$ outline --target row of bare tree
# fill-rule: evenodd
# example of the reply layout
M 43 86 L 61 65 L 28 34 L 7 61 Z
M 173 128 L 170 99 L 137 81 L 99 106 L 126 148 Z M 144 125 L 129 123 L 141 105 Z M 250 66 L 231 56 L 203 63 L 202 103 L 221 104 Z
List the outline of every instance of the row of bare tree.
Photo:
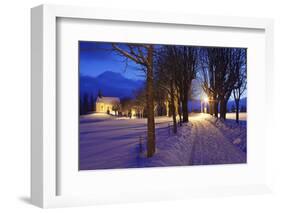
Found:
M 171 110 L 171 114 L 173 119 L 173 132 L 176 133 L 177 131 L 177 121 L 176 116 L 179 115 L 179 122 L 181 126 L 181 124 L 189 121 L 188 112 L 188 103 L 190 95 L 191 90 L 192 80 L 196 78 L 198 54 L 198 50 L 194 47 L 178 46 L 163 46 L 158 52 L 156 59 L 155 66 L 155 79 L 156 89 L 161 91 L 165 95 Z
M 189 121 L 188 108 L 188 101 L 192 94 L 192 81 L 197 78 L 201 83 L 202 88 L 209 98 L 210 110 L 210 114 L 218 117 L 219 111 L 221 119 L 225 119 L 227 110 L 227 102 L 232 94 L 235 100 L 236 106 L 237 120 L 239 120 L 239 105 L 240 99 L 246 88 L 246 49 L 238 48 L 218 48 L 196 47 L 168 45 L 136 44 L 112 44 L 112 49 L 122 56 L 127 60 L 131 60 L 140 66 L 146 77 L 145 100 L 146 105 L 145 108 L 147 119 L 147 157 L 152 157 L 155 152 L 155 131 L 154 108 L 156 99 L 163 104 L 168 104 L 173 120 L 173 132 L 177 133 L 177 115 L 179 118 L 179 123 L 181 124 Z
M 210 109 L 210 113 L 216 117 L 218 117 L 218 112 L 220 112 L 220 118 L 225 119 L 227 110 L 227 103 L 232 94 L 236 104 L 236 120 L 238 123 L 239 117 L 239 104 L 241 96 L 243 95 L 246 89 L 247 82 L 246 79 L 246 49 L 240 48 L 200 48 L 200 52 L 199 57 L 201 75 L 200 76 L 202 84 L 202 88 L 209 98 Z

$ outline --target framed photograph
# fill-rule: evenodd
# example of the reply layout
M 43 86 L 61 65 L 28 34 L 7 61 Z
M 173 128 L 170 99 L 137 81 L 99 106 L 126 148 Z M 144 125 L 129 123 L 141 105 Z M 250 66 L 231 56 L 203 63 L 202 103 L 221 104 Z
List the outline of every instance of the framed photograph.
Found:
M 33 204 L 42 207 L 50 207 L 84 205 L 103 203 L 134 202 L 149 200 L 159 200 L 206 196 L 238 195 L 270 192 L 271 176 L 268 152 L 270 145 L 271 118 L 263 111 L 274 103 L 270 90 L 274 87 L 271 83 L 273 68 L 273 22 L 269 19 L 205 16 L 199 16 L 184 14 L 171 14 L 142 11 L 131 11 L 63 6 L 44 5 L 31 9 L 32 73 L 32 88 L 31 199 Z

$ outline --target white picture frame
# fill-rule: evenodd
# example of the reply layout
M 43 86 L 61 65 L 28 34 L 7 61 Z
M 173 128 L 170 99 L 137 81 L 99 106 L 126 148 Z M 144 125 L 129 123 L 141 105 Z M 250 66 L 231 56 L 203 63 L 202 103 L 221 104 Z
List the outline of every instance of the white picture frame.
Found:
M 91 20 L 110 21 L 142 23 L 151 23 L 161 25 L 168 25 L 195 26 L 217 28 L 225 28 L 231 31 L 233 29 L 251 29 L 264 31 L 265 53 L 265 64 L 264 73 L 266 77 L 265 82 L 265 91 L 266 105 L 273 104 L 274 101 L 270 92 L 273 88 L 272 82 L 273 64 L 273 21 L 270 19 L 264 19 L 233 17 L 223 17 L 196 15 L 165 13 L 157 13 L 146 11 L 126 11 L 107 9 L 66 6 L 42 5 L 31 9 L 31 49 L 32 97 L 31 110 L 32 114 L 31 123 L 32 136 L 31 147 L 31 199 L 32 203 L 43 208 L 54 207 L 84 205 L 88 205 L 100 203 L 107 203 L 149 200 L 160 200 L 213 195 L 224 195 L 262 193 L 270 191 L 271 182 L 270 161 L 266 161 L 265 166 L 261 172 L 264 172 L 265 178 L 257 184 L 242 183 L 238 185 L 223 185 L 215 187 L 200 187 L 199 184 L 194 183 L 194 188 L 184 188 L 180 189 L 172 186 L 166 189 L 160 190 L 154 189 L 155 193 L 148 197 L 143 193 L 133 195 L 129 193 L 124 193 L 121 197 L 117 192 L 101 196 L 97 195 L 93 196 L 89 195 L 58 195 L 58 179 L 59 167 L 57 164 L 58 155 L 57 148 L 57 93 L 58 82 L 56 77 L 57 63 L 57 44 L 56 40 L 57 32 L 57 22 L 58 18 L 84 19 Z M 265 117 L 263 122 L 266 122 L 266 130 L 264 134 L 265 142 L 265 148 L 270 146 L 270 134 L 272 122 L 269 117 Z M 161 172 L 162 175 L 171 169 L 167 168 Z M 130 172 L 128 171 L 123 171 L 119 175 Z

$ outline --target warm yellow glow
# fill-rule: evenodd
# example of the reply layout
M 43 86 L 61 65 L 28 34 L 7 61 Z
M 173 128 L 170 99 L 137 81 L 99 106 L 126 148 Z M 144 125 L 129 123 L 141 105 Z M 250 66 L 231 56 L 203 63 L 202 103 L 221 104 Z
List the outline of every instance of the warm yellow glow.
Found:
M 205 97 L 204 100 L 204 102 L 207 102 L 205 103 L 209 102 L 209 98 L 207 97 Z
M 136 114 L 136 110 L 132 109 L 131 112 L 132 116 L 135 116 Z

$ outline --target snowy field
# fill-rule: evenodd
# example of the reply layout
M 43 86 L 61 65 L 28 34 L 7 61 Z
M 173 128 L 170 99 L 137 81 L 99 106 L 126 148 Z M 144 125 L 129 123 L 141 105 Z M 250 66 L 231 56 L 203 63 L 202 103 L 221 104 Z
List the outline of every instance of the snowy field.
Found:
M 168 117 L 158 117 L 155 119 L 156 123 L 156 154 L 151 158 L 146 158 L 146 119 L 138 119 L 118 118 L 103 114 L 91 114 L 80 117 L 80 135 L 79 158 L 79 164 L 80 170 L 127 168 L 166 166 L 203 165 L 218 164 L 246 163 L 246 113 L 240 115 L 242 120 L 239 125 L 234 122 L 235 114 L 231 113 L 227 115 L 227 120 L 223 122 L 207 114 L 195 113 L 190 115 L 190 122 L 178 128 L 178 132 L 176 135 L 172 133 L 172 120 Z
M 240 113 L 239 116 L 239 120 L 242 121 L 246 121 L 247 119 L 247 113 Z M 227 113 L 226 116 L 227 119 L 231 119 L 235 120 L 236 118 L 236 114 L 234 113 Z

